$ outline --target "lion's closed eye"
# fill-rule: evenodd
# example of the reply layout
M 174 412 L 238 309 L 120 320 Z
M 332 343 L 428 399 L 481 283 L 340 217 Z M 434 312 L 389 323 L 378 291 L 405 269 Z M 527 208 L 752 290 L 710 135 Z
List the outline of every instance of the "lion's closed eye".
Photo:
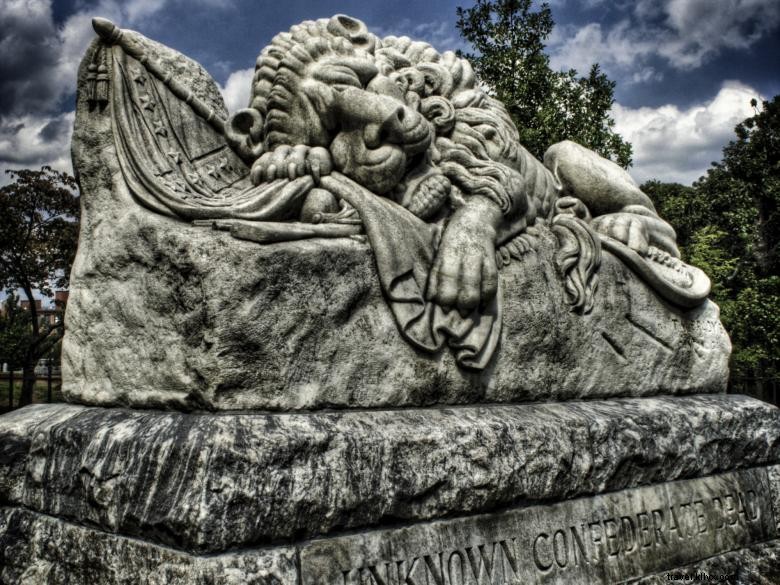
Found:
M 497 138 L 497 133 L 496 129 L 491 126 L 484 124 L 476 126 L 476 130 L 482 134 L 486 140 L 492 141 Z
M 343 65 L 328 65 L 316 69 L 313 74 L 314 78 L 330 85 L 337 90 L 342 90 L 347 87 L 362 89 L 363 85 L 360 79 L 355 71 L 348 67 Z

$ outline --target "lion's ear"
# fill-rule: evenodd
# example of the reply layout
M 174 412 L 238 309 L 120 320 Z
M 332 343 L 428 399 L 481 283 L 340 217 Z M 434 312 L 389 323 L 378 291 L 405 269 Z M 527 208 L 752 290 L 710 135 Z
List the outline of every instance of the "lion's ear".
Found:
M 432 96 L 422 100 L 420 106 L 420 112 L 435 126 L 437 135 L 447 134 L 454 127 L 455 119 L 455 110 L 451 102 L 447 99 L 440 96 Z
M 376 37 L 368 31 L 367 27 L 362 21 L 346 15 L 339 14 L 332 17 L 328 22 L 327 29 L 331 34 L 348 39 L 354 46 L 361 48 L 369 52 L 373 52 L 376 44 Z

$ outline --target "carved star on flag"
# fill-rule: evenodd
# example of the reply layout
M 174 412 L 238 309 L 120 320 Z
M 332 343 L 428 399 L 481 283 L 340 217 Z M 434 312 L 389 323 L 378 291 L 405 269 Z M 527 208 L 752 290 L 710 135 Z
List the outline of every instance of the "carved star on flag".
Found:
M 186 184 L 181 179 L 177 177 L 172 178 L 161 181 L 164 186 L 171 190 L 175 192 L 180 192 L 187 193 L 190 191 Z
M 179 178 L 173 179 L 173 183 L 177 192 L 189 192 L 189 189 L 185 182 Z
M 233 168 L 229 161 L 226 157 L 223 157 L 218 160 L 219 165 L 219 169 L 228 171 L 232 171 L 234 169 Z
M 167 137 L 167 130 L 163 124 L 161 120 L 153 120 L 154 130 L 155 134 L 159 135 L 163 137 Z
M 133 74 L 133 79 L 136 83 L 140 85 L 145 85 L 146 77 L 141 69 L 137 67 L 133 67 L 131 70 L 132 76 Z
M 153 111 L 156 105 L 155 101 L 148 95 L 143 95 L 138 99 L 141 103 L 143 108 L 150 111 Z

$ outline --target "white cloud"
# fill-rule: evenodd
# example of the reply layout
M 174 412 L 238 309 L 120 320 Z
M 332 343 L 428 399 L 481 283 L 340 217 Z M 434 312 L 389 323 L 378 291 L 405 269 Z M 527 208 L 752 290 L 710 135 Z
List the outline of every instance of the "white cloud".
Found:
M 437 21 L 419 23 L 405 17 L 391 26 L 373 25 L 368 25 L 368 30 L 381 38 L 388 36 L 406 36 L 414 40 L 420 40 L 428 43 L 441 52 L 460 49 L 466 51 L 470 49 L 468 45 L 459 35 L 454 23 L 445 19 Z
M 660 54 L 668 58 L 673 65 L 683 69 L 698 66 L 707 58 L 715 54 L 723 48 L 745 49 L 776 28 L 780 22 L 780 4 L 775 0 L 720 0 L 715 4 L 710 0 L 666 0 L 666 22 L 674 37 L 670 43 L 665 43 L 659 47 Z
M 441 52 L 465 48 L 465 43 L 453 25 L 445 19 L 440 21 L 425 23 L 419 23 L 410 28 L 411 32 L 410 37 L 421 39 L 429 43 Z
M 584 74 L 593 63 L 600 63 L 606 70 L 619 69 L 633 69 L 637 64 L 637 60 L 653 52 L 656 47 L 656 43 L 639 35 L 627 18 L 615 24 L 611 29 L 605 30 L 600 23 L 591 23 L 576 29 L 569 27 L 569 35 L 558 36 L 551 40 L 551 65 L 559 70 L 573 68 Z
M 240 109 L 248 107 L 250 99 L 254 71 L 253 67 L 232 72 L 226 82 L 225 87 L 219 87 L 229 113 L 232 113 Z
M 72 174 L 70 147 L 75 111 L 56 115 L 24 115 L 4 119 L 0 124 L 0 168 L 5 169 L 36 167 L 47 165 L 57 170 L 64 171 Z M 4 171 L 0 177 L 0 184 L 8 184 L 8 175 Z
M 734 126 L 754 113 L 749 101 L 754 98 L 762 100 L 757 90 L 736 81 L 726 81 L 712 100 L 684 109 L 669 105 L 653 108 L 645 107 L 634 109 L 615 104 L 612 111 L 615 121 L 615 130 L 634 146 L 634 165 L 630 172 L 639 183 L 652 179 L 689 184 L 703 175 L 713 161 L 719 161 L 722 157 L 722 149 L 734 136 Z
M 692 0 L 638 0 L 624 18 L 608 27 L 596 22 L 577 27 L 568 26 L 550 38 L 551 62 L 556 68 L 564 69 L 573 68 L 585 73 L 593 62 L 598 62 L 610 76 L 637 83 L 656 80 L 658 73 L 650 74 L 652 60 L 659 58 L 678 70 L 689 70 L 699 67 L 725 49 L 747 49 L 759 40 L 775 31 L 780 24 L 780 2 L 774 0 Z

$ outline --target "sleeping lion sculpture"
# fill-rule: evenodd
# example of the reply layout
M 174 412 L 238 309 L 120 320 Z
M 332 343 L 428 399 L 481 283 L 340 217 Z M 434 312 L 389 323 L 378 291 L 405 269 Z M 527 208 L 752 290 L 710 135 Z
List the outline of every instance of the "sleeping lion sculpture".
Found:
M 651 201 L 620 166 L 571 141 L 552 145 L 541 163 L 520 144 L 518 132 L 504 106 L 479 82 L 467 60 L 405 37 L 376 37 L 359 20 L 341 15 L 304 23 L 276 36 L 257 58 L 249 107 L 229 115 L 209 107 L 202 94 L 185 86 L 159 62 L 148 58 L 144 39 L 101 18 L 92 21 L 104 44 L 90 66 L 90 97 L 96 108 L 111 103 L 122 172 L 136 200 L 159 213 L 230 232 L 236 237 L 264 243 L 312 237 L 366 237 L 372 247 L 382 288 L 403 337 L 428 353 L 449 345 L 463 368 L 485 369 L 495 351 L 500 330 L 502 294 L 522 294 L 501 290 L 499 270 L 540 245 L 539 230 L 553 230 L 559 245 L 556 257 L 569 306 L 585 314 L 593 307 L 602 248 L 617 256 L 666 301 L 687 309 L 705 301 L 710 288 L 706 275 L 680 260 L 673 228 L 659 217 Z

